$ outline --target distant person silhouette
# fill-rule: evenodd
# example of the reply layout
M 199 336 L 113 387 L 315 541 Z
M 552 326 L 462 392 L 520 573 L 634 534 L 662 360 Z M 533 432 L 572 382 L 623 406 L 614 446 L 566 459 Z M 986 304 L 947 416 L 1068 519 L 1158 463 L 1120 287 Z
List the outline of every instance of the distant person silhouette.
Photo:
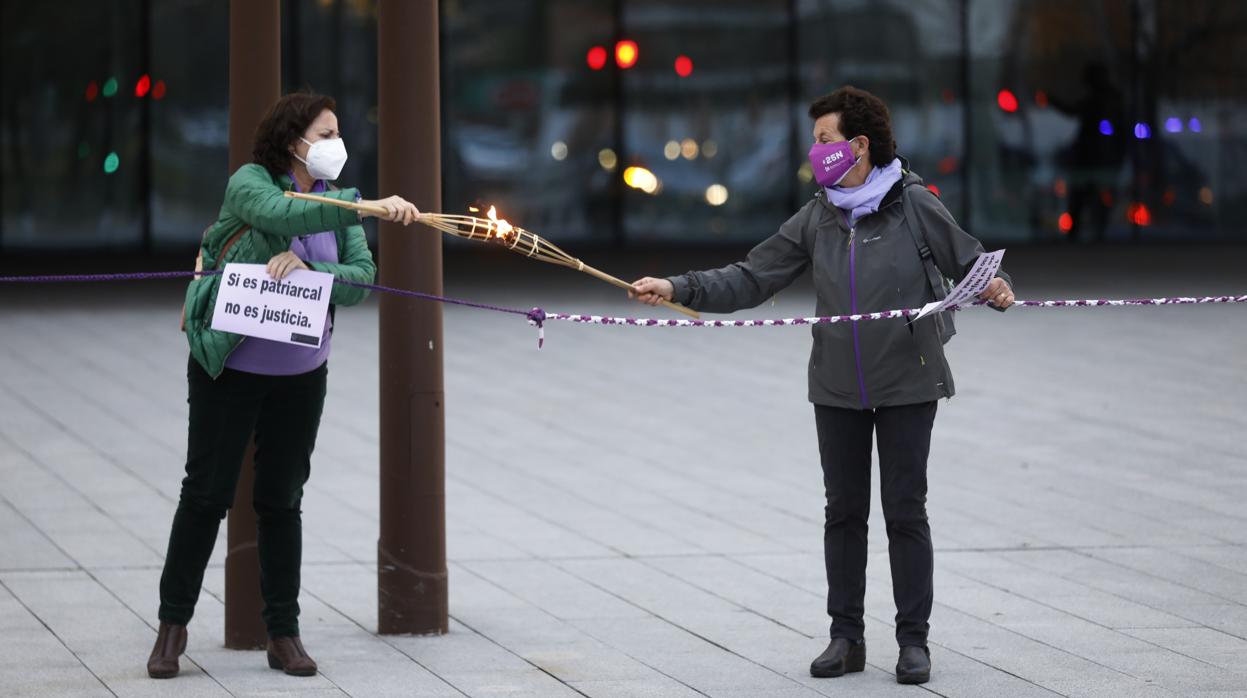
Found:
M 1071 241 L 1102 241 L 1116 200 L 1117 179 L 1127 153 L 1127 146 L 1131 125 L 1126 123 L 1124 95 L 1113 80 L 1106 65 L 1097 61 L 1086 64 L 1083 71 L 1084 96 L 1076 102 L 1066 102 L 1054 98 L 1049 102 L 1059 110 L 1074 115 L 1078 120 L 1078 129 L 1075 138 L 1060 155 L 1060 161 L 1067 173 L 1068 191 L 1068 211 L 1072 219 L 1072 226 L 1068 234 Z

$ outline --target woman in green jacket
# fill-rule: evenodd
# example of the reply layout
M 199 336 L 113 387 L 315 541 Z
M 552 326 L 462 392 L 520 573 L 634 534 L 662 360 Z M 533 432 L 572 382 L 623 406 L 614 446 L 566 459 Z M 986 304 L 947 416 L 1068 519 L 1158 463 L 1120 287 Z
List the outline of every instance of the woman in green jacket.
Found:
M 316 674 L 316 665 L 301 645 L 298 626 L 301 553 L 301 498 L 322 413 L 333 322 L 329 315 L 320 347 L 303 347 L 218 331 L 209 327 L 221 277 L 215 274 L 194 279 L 187 290 L 185 327 L 190 348 L 188 372 L 189 431 L 186 469 L 160 584 L 159 633 L 147 666 L 152 678 L 168 678 L 178 674 L 178 658 L 186 648 L 187 630 L 221 521 L 232 503 L 244 453 L 253 432 L 256 445 L 253 505 L 257 514 L 257 538 L 270 666 L 301 677 Z M 220 268 L 230 262 L 266 264 L 270 276 L 281 280 L 297 268 L 333 274 L 336 279 L 370 284 L 376 271 L 357 213 L 337 206 L 284 197 L 285 190 L 310 191 L 341 200 L 359 200 L 357 189 L 332 189 L 329 184 L 341 172 L 346 156 L 331 98 L 308 93 L 287 94 L 275 103 L 257 129 L 252 163 L 242 167 L 230 178 L 217 223 L 205 234 L 201 252 L 204 268 Z M 396 196 L 373 202 L 388 212 L 385 219 L 410 225 L 420 214 L 412 204 Z M 367 291 L 335 283 L 329 301 L 334 305 L 353 305 L 365 299 Z

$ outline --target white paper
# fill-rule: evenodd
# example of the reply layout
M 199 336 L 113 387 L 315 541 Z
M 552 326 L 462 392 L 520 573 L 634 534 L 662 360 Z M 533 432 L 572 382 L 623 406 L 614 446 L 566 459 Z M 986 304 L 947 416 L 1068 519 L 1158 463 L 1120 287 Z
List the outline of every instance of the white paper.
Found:
M 967 305 L 973 302 L 982 291 L 986 289 L 999 270 L 1005 250 L 999 250 L 994 252 L 981 254 L 963 280 L 952 289 L 944 300 L 927 303 L 911 322 L 953 306 Z
M 283 280 L 273 280 L 266 271 L 266 265 L 229 263 L 225 266 L 211 323 L 212 329 L 310 347 L 319 347 L 324 330 L 333 280 L 333 274 L 300 269 L 292 272 Z

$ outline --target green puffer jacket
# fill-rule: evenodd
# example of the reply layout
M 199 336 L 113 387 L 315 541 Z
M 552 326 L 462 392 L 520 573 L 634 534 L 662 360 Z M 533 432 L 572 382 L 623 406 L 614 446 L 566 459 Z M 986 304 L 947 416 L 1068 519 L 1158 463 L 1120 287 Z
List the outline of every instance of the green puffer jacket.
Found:
M 226 263 L 266 263 L 274 256 L 289 249 L 293 237 L 331 230 L 336 231 L 339 263 L 312 262 L 307 266 L 316 271 L 330 273 L 337 279 L 372 284 L 377 270 L 356 212 L 341 207 L 285 197 L 284 192 L 292 188 L 292 180 L 286 174 L 275 178 L 259 164 L 246 164 L 231 176 L 217 222 L 206 232 L 201 250 L 204 269 L 222 269 Z M 185 327 L 192 357 L 214 378 L 222 374 L 227 357 L 244 338 L 240 335 L 214 330 L 210 326 L 221 277 L 214 275 L 192 279 L 186 293 Z M 354 305 L 367 298 L 368 290 L 334 284 L 329 303 L 336 305 Z M 226 258 L 218 263 L 218 257 L 229 238 L 244 224 L 252 226 L 227 252 Z M 323 192 L 325 197 L 349 201 L 357 199 L 357 189 L 350 188 Z

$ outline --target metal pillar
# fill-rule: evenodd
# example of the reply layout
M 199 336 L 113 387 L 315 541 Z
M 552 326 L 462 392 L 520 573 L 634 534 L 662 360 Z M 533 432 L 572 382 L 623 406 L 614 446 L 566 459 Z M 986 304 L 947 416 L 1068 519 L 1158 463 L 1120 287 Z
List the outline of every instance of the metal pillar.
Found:
M 231 173 L 251 160 L 255 129 L 267 110 L 279 98 L 281 89 L 280 50 L 280 0 L 229 0 L 229 165 Z M 256 541 L 256 518 L 252 503 L 254 480 L 254 444 L 252 444 L 243 463 L 234 502 L 228 517 L 228 547 L 225 565 L 225 646 L 232 649 L 252 649 L 265 647 L 267 635 L 261 616 L 262 603 L 259 587 L 259 568 Z
M 444 475 L 444 400 L 441 304 L 384 295 L 379 299 L 380 409 L 380 536 L 378 544 L 378 614 L 380 634 L 442 634 L 448 632 Z M 380 0 L 378 9 L 379 187 L 381 195 L 399 194 L 423 210 L 441 211 L 440 166 L 439 10 L 437 1 Z M 383 285 L 437 294 L 442 293 L 442 249 L 440 233 L 382 222 L 379 227 L 379 277 Z

